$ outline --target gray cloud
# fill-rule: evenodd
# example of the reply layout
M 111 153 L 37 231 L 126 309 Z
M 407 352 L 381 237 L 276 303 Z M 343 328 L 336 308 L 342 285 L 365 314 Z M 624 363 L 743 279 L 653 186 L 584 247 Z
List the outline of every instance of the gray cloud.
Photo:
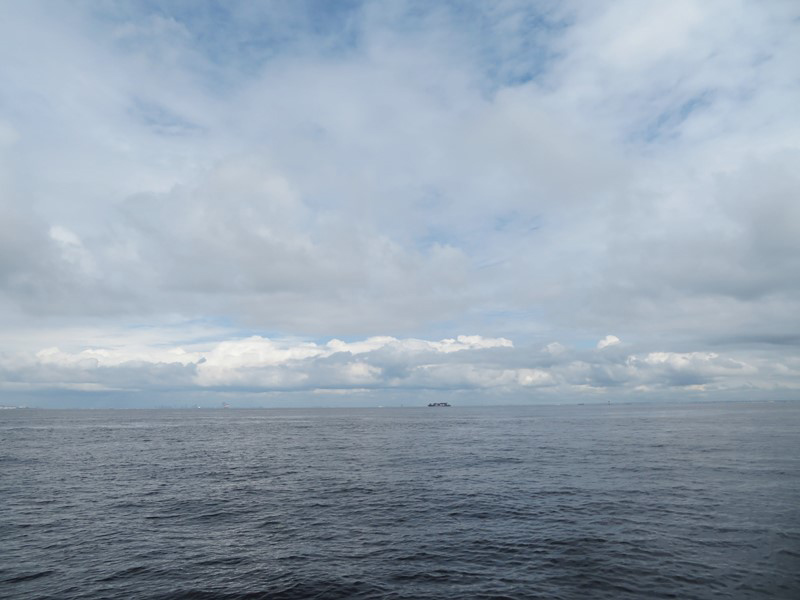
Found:
M 634 352 L 621 343 L 585 351 L 550 345 L 544 349 L 514 348 L 509 339 L 468 336 L 435 341 L 378 337 L 348 343 L 333 339 L 324 344 L 290 340 L 276 340 L 255 336 L 190 347 L 157 347 L 83 350 L 75 353 L 49 347 L 34 354 L 5 355 L 0 362 L 4 393 L 27 397 L 46 391 L 120 395 L 177 393 L 193 404 L 192 398 L 236 394 L 244 404 L 256 404 L 268 394 L 288 394 L 306 399 L 345 392 L 374 400 L 382 395 L 414 401 L 414 397 L 469 392 L 506 402 L 533 399 L 555 402 L 574 401 L 588 395 L 598 400 L 656 399 L 722 395 L 746 398 L 747 394 L 782 398 L 797 391 L 800 362 L 795 356 L 777 363 L 770 358 L 708 352 Z
M 57 346 L 74 355 L 88 348 L 116 351 L 138 345 L 134 332 L 144 324 L 158 330 L 161 345 L 172 347 L 258 335 L 313 340 L 389 335 L 439 340 L 466 331 L 514 340 L 516 349 L 475 350 L 468 364 L 439 353 L 428 367 L 389 345 L 354 362 L 334 354 L 291 366 L 240 367 L 242 390 L 374 388 L 512 390 L 528 384 L 554 390 L 723 389 L 767 386 L 769 361 L 786 366 L 796 359 L 800 305 L 800 222 L 797 173 L 800 89 L 795 76 L 798 12 L 790 3 L 685 2 L 656 6 L 637 3 L 509 3 L 434 7 L 415 3 L 327 5 L 312 12 L 295 3 L 270 4 L 268 10 L 232 4 L 216 14 L 177 3 L 158 9 L 136 3 L 92 6 L 27 3 L 0 18 L 0 196 L 0 347 L 13 356 Z M 155 388 L 193 389 L 206 366 L 157 367 L 158 343 L 133 364 L 77 371 L 46 362 L 4 372 L 14 384 L 54 382 L 125 389 L 138 377 Z M 611 332 L 623 345 L 594 347 Z M 794 371 L 788 366 L 779 383 L 789 390 Z M 97 331 L 115 332 L 105 347 Z M 556 340 L 561 352 L 538 351 Z M 752 366 L 752 376 L 725 360 Z

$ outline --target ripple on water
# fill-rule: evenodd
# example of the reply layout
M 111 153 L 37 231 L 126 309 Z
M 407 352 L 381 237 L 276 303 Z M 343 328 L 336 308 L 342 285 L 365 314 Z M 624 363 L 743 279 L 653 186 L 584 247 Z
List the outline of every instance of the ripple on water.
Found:
M 702 406 L 529 407 L 494 409 L 405 410 L 281 411 L 78 411 L 74 412 L 24 411 L 0 416 L 0 431 L 3 435 L 0 580 L 8 597 L 109 599 L 380 598 L 785 598 L 800 597 L 800 404 Z

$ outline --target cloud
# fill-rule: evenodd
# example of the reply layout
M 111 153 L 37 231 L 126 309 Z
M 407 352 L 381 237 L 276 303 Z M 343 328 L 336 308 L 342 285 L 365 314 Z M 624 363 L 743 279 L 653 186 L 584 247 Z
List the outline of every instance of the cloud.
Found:
M 596 346 L 599 350 L 607 347 L 616 345 L 620 343 L 620 339 L 613 335 L 607 335 L 606 337 L 598 341 Z
M 0 11 L 0 350 L 14 356 L 55 346 L 64 350 L 28 360 L 30 379 L 127 387 L 114 378 L 169 364 L 153 381 L 185 381 L 187 388 L 324 389 L 346 386 L 492 390 L 630 388 L 659 389 L 690 381 L 709 390 L 745 382 L 747 369 L 722 368 L 724 356 L 757 369 L 752 385 L 762 385 L 766 364 L 793 365 L 800 338 L 800 234 L 798 157 L 800 86 L 795 75 L 800 12 L 793 4 L 683 0 L 656 6 L 629 0 L 611 3 L 534 3 L 512 1 L 496 4 L 344 3 L 308 11 L 298 4 L 199 6 L 132 4 L 58 4 L 30 2 Z M 137 337 L 145 325 L 168 347 L 183 347 L 192 358 L 171 358 Z M 690 367 L 644 360 L 659 353 L 691 356 Z M 208 329 L 203 364 L 194 358 L 198 324 Z M 332 340 L 321 345 L 277 340 Z
M 580 351 L 563 346 L 558 355 L 531 353 L 529 348 L 515 348 L 509 339 L 466 336 L 438 341 L 381 337 L 349 342 L 334 339 L 324 343 L 254 336 L 186 347 L 150 347 L 90 348 L 71 352 L 52 347 L 33 353 L 7 354 L 0 359 L 0 389 L 5 393 L 32 395 L 57 391 L 153 395 L 175 393 L 192 405 L 196 398 L 230 397 L 233 392 L 240 403 L 257 404 L 268 394 L 283 393 L 283 403 L 299 397 L 311 403 L 322 394 L 351 393 L 350 403 L 360 395 L 372 398 L 391 397 L 402 403 L 420 394 L 431 395 L 473 393 L 513 402 L 532 397 L 542 401 L 574 401 L 589 393 L 614 400 L 683 397 L 687 393 L 734 394 L 741 398 L 758 391 L 780 396 L 797 392 L 800 363 L 795 358 L 781 362 L 704 352 L 608 353 L 605 348 Z

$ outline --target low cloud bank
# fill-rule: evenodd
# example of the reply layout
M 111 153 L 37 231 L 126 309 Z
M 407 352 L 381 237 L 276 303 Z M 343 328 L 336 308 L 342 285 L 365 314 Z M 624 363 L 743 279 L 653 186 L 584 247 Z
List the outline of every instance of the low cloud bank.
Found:
M 516 348 L 510 339 L 463 335 L 435 341 L 378 336 L 350 342 L 334 339 L 323 343 L 256 336 L 216 342 L 205 347 L 190 345 L 186 347 L 92 348 L 69 352 L 51 346 L 34 353 L 6 355 L 0 359 L 0 392 L 5 396 L 27 392 L 63 390 L 141 395 L 141 403 L 146 406 L 149 392 L 261 394 L 275 392 L 299 392 L 331 394 L 397 391 L 435 393 L 472 392 L 474 401 L 557 401 L 568 397 L 604 394 L 656 399 L 669 392 L 787 391 L 800 389 L 800 358 L 786 358 L 779 362 L 756 356 L 744 358 L 712 352 L 630 351 L 618 337 L 610 335 L 599 341 L 595 348 L 580 350 L 553 341 L 540 348 Z

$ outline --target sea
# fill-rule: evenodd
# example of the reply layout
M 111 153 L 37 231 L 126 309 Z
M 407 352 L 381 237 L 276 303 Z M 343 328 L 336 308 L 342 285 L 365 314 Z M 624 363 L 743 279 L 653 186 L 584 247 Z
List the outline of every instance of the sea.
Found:
M 0 597 L 24 599 L 449 599 L 800 598 L 800 402 L 607 404 L 500 407 L 159 410 L 0 410 Z

